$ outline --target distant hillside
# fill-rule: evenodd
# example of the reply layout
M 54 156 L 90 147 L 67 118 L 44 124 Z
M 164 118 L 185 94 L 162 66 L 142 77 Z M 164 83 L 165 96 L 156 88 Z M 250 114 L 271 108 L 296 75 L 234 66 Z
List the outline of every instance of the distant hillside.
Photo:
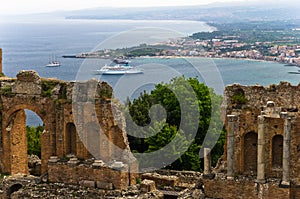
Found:
M 299 3 L 294 3 L 297 1 L 284 2 L 279 0 L 279 2 L 271 3 L 239 3 L 231 4 L 227 3 L 219 4 L 214 4 L 206 6 L 173 7 L 142 8 L 99 8 L 75 11 L 64 13 L 67 19 L 119 19 L 142 20 L 194 20 L 215 23 L 231 23 L 251 21 L 297 21 L 300 17 L 299 9 L 300 7 Z

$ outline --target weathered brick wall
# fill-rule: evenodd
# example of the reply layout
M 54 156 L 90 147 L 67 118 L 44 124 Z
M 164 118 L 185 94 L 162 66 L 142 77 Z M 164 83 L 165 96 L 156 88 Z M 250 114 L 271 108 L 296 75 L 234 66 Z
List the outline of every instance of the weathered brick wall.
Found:
M 107 162 L 114 161 L 121 161 L 129 165 L 130 174 L 130 183 L 135 184 L 138 173 L 138 164 L 130 151 L 129 145 L 125 129 L 125 121 L 122 114 L 118 109 L 118 102 L 112 96 L 112 88 L 106 83 L 94 79 L 86 82 L 66 82 L 54 79 L 41 79 L 35 71 L 22 71 L 17 75 L 17 79 L 11 78 L 2 78 L 0 81 L 1 98 L 0 113 L 1 134 L 0 141 L 0 161 L 0 172 L 11 172 L 17 168 L 27 168 L 25 155 L 21 155 L 18 151 L 27 152 L 26 139 L 26 135 L 23 139 L 19 139 L 18 132 L 25 132 L 25 124 L 16 125 L 19 123 L 14 116 L 21 111 L 28 109 L 36 113 L 43 120 L 45 130 L 41 137 L 42 173 L 46 173 L 48 169 L 48 161 L 51 156 L 65 157 L 71 153 L 79 158 L 86 159 L 93 157 L 97 159 L 101 159 Z M 11 146 L 14 136 L 18 137 L 18 144 L 13 151 Z M 8 130 L 9 124 L 13 131 L 13 137 Z M 26 169 L 19 172 L 28 173 Z M 25 121 L 25 115 L 21 119 Z M 72 130 L 67 126 L 73 126 Z M 72 144 L 73 150 L 69 150 Z
M 49 163 L 48 168 L 48 178 L 50 182 L 62 182 L 70 184 L 78 184 L 83 181 L 91 181 L 103 183 L 112 183 L 114 188 L 119 189 L 127 189 L 129 182 L 128 168 L 126 164 L 123 169 L 117 170 L 108 167 L 104 165 L 96 168 L 91 165 L 87 164 L 70 165 L 66 162 L 58 162 L 56 163 Z
M 290 155 L 291 153 L 290 163 L 291 167 L 290 168 L 291 171 L 290 176 L 292 180 L 296 185 L 300 185 L 300 144 L 300 122 L 300 118 L 296 118 L 292 123 L 291 136 L 291 142 Z
M 0 89 L 3 89 L 7 91 L 1 96 L 1 110 L 2 116 L 1 120 L 2 128 L 3 150 L 4 156 L 0 158 L 3 158 L 3 172 L 10 173 L 12 168 L 11 159 L 16 157 L 16 159 L 20 158 L 18 154 L 14 154 L 10 149 L 10 145 L 12 141 L 11 138 L 15 133 L 8 132 L 8 129 L 13 128 L 17 128 L 16 132 L 21 132 L 25 135 L 26 121 L 21 125 L 16 125 L 14 115 L 18 112 L 26 109 L 31 110 L 39 116 L 43 122 L 46 130 L 50 132 L 50 138 L 48 139 L 48 143 L 42 145 L 42 171 L 46 172 L 48 158 L 55 153 L 55 146 L 52 141 L 56 139 L 55 138 L 53 132 L 56 132 L 55 124 L 56 107 L 54 99 L 37 95 L 35 90 L 30 93 L 31 86 L 27 87 L 25 82 L 22 88 L 27 88 L 26 94 L 17 92 L 17 91 L 21 89 L 17 89 L 18 85 L 23 85 L 15 79 L 5 79 L 1 81 L 1 85 Z M 26 136 L 25 139 L 16 146 L 17 150 L 27 152 L 27 144 L 25 143 L 27 140 Z M 16 167 L 27 167 L 27 164 L 24 159 L 23 163 L 26 165 L 16 165 Z M 35 82 L 41 83 L 38 77 L 34 76 Z M 21 77 L 26 79 L 27 75 L 20 75 Z M 23 158 L 27 159 L 27 156 L 22 156 L 22 160 Z M 50 151 L 45 151 L 44 147 L 49 150 Z M 34 81 L 30 81 L 30 86 L 32 82 Z M 24 122 L 26 117 L 24 116 Z M 27 76 L 31 77 L 30 75 Z M 7 89 L 10 88 L 11 90 Z
M 161 169 L 161 170 L 154 171 L 161 175 L 173 176 L 177 176 L 179 178 L 179 182 L 181 183 L 185 183 L 192 184 L 197 183 L 201 178 L 202 174 L 200 172 L 190 171 L 181 171 L 171 170 Z
M 179 178 L 176 176 L 172 176 L 162 175 L 155 173 L 145 173 L 141 175 L 141 180 L 147 179 L 149 180 L 153 180 L 157 185 L 168 186 L 174 187 L 178 185 L 179 181 Z
M 204 185 L 204 190 L 205 196 L 210 198 L 237 199 L 246 199 L 244 198 L 251 199 L 265 198 L 276 199 L 289 199 L 291 190 L 288 188 L 279 188 L 279 181 L 274 182 L 270 183 L 262 184 L 255 183 L 255 181 L 253 180 L 242 179 L 236 180 L 227 180 L 218 178 L 213 180 L 203 179 Z
M 299 96 L 300 92 L 300 85 L 296 86 L 293 86 L 286 82 L 282 82 L 278 85 L 273 85 L 266 87 L 255 85 L 257 86 L 247 86 L 237 85 L 237 84 L 226 87 L 224 95 L 224 100 L 222 108 L 222 116 L 227 126 L 227 120 L 226 115 L 234 114 L 238 116 L 237 126 L 238 132 L 235 136 L 234 160 L 235 166 L 235 174 L 248 174 L 249 167 L 255 167 L 256 162 L 253 151 L 251 152 L 249 144 L 247 144 L 246 136 L 248 132 L 258 133 L 258 117 L 268 101 L 274 101 L 277 108 L 280 107 L 282 112 L 288 112 L 298 117 L 298 111 L 300 107 L 300 100 Z M 272 163 L 274 153 L 272 151 L 273 144 L 272 141 L 275 135 L 283 135 L 284 119 L 276 118 L 266 118 L 265 127 L 265 136 L 264 134 L 265 145 L 266 175 L 266 177 L 282 177 L 282 169 L 279 167 L 275 167 Z M 291 161 L 296 163 L 291 165 L 298 170 L 300 169 L 298 162 L 297 156 L 300 157 L 299 150 L 297 151 L 294 147 L 299 145 L 300 141 L 298 133 L 296 133 L 299 129 L 299 124 L 297 127 L 297 118 L 292 127 L 292 131 L 291 150 L 295 150 L 291 157 Z M 246 102 L 239 104 L 233 101 L 233 96 L 238 92 L 242 92 L 245 96 Z M 223 159 L 226 160 L 227 156 L 227 145 L 225 145 Z M 298 172 L 294 171 L 294 175 L 299 176 Z M 254 168 L 251 173 L 255 174 L 256 172 Z M 281 155 L 277 151 L 276 155 Z
M 294 86 L 286 82 L 282 82 L 278 85 L 271 85 L 267 87 L 257 85 L 255 86 L 244 86 L 236 84 L 226 87 L 224 94 L 225 100 L 223 106 L 226 106 L 226 110 L 225 113 L 229 114 L 234 110 L 236 106 L 232 102 L 231 98 L 238 89 L 242 89 L 244 93 L 247 100 L 247 103 L 240 108 L 246 109 L 246 107 L 254 110 L 258 110 L 260 115 L 261 107 L 266 105 L 268 101 L 274 101 L 279 108 L 280 106 L 284 110 L 295 108 L 299 108 L 300 104 L 300 100 L 299 96 L 300 92 L 300 85 Z
M 216 178 L 212 180 L 203 179 L 205 195 L 214 198 L 298 198 L 300 194 L 299 188 L 300 182 L 300 133 L 299 135 L 300 125 L 299 111 L 300 105 L 300 85 L 294 86 L 282 81 L 279 85 L 272 85 L 268 87 L 258 86 L 249 86 L 233 85 L 226 87 L 222 109 L 222 116 L 228 131 L 229 128 L 226 115 L 237 115 L 237 122 L 231 127 L 235 128 L 234 135 L 234 180 L 227 180 L 226 177 L 222 178 Z M 284 119 L 279 117 L 281 112 L 287 112 L 289 116 L 292 116 L 291 125 L 290 162 L 290 171 L 291 187 L 282 188 L 280 184 L 283 173 L 282 164 L 284 125 Z M 265 171 L 266 183 L 262 184 L 256 183 L 257 161 L 257 147 L 258 141 L 257 136 L 259 123 L 258 116 L 263 114 L 265 115 L 263 123 L 264 124 L 263 131 L 264 134 L 263 139 L 264 149 L 263 154 L 265 166 Z M 227 146 L 225 143 L 225 148 L 220 166 L 226 174 Z M 274 109 L 272 102 L 270 107 L 266 107 L 268 101 L 276 102 Z M 236 97 L 240 93 L 242 97 Z M 215 170 L 220 172 L 220 169 Z

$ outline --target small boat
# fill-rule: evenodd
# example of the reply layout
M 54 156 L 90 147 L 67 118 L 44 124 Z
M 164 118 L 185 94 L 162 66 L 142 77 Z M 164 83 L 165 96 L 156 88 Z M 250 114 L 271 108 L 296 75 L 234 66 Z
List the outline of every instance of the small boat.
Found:
M 66 58 L 77 58 L 77 56 L 75 55 L 64 55 L 61 57 Z
M 51 58 L 53 59 L 49 58 L 49 61 L 47 65 L 45 66 L 48 67 L 57 67 L 61 65 L 59 61 L 56 60 L 56 58 Z
M 300 74 L 300 70 L 296 71 L 291 71 L 287 73 L 294 74 Z
M 119 64 L 128 64 L 131 62 L 129 60 L 121 58 L 117 58 L 113 60 L 114 63 Z
M 109 75 L 116 75 L 133 74 L 139 74 L 143 73 L 143 71 L 134 67 L 127 65 L 120 65 L 118 64 L 113 66 L 107 65 L 103 66 L 100 70 L 96 70 L 95 72 L 96 74 Z
M 287 64 L 283 65 L 287 67 L 290 66 L 300 66 L 296 63 L 289 63 Z

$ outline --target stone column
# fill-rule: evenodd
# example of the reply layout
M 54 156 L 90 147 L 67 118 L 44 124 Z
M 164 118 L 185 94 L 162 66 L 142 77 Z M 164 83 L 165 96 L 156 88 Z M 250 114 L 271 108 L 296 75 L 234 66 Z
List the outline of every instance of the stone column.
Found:
M 211 149 L 209 148 L 204 148 L 204 175 L 210 175 L 211 173 L 211 157 L 210 153 Z
M 281 112 L 281 117 L 284 118 L 284 123 L 283 148 L 283 160 L 282 164 L 283 172 L 282 181 L 282 185 L 290 185 L 290 149 L 291 131 L 291 119 L 286 112 L 282 113 Z
M 10 165 L 11 169 L 10 172 L 12 175 L 20 173 L 21 174 L 29 174 L 28 165 L 27 143 L 26 130 L 26 115 L 24 110 L 21 110 L 16 113 L 14 120 L 13 118 L 13 125 L 10 132 L 11 139 L 10 144 Z
M 261 183 L 265 183 L 266 182 L 265 177 L 265 165 L 264 148 L 264 142 L 265 124 L 265 116 L 263 115 L 258 116 L 258 118 L 259 123 L 258 126 L 258 143 L 257 150 L 258 154 L 257 159 L 257 182 Z
M 234 138 L 234 134 L 236 130 L 237 115 L 227 115 L 228 123 L 227 141 L 227 178 L 229 179 L 233 179 L 234 175 Z
M 2 73 L 2 49 L 0 47 L 0 73 Z

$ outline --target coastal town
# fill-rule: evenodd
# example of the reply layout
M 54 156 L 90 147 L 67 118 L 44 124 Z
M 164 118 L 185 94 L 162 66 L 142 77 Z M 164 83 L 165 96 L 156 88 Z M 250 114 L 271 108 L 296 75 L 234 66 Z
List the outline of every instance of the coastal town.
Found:
M 259 30 L 248 32 L 242 30 L 236 31 L 217 31 L 210 33 L 196 33 L 188 37 L 175 38 L 165 41 L 153 44 L 141 44 L 135 47 L 119 49 L 104 49 L 93 52 L 87 52 L 76 55 L 64 55 L 65 58 L 95 58 L 112 59 L 116 57 L 124 57 L 128 58 L 141 57 L 198 57 L 221 58 L 226 58 L 247 59 L 267 61 L 274 61 L 293 66 L 300 66 L 300 43 L 299 39 L 300 31 L 299 29 L 291 29 L 289 30 Z M 263 37 L 268 33 L 268 38 Z

